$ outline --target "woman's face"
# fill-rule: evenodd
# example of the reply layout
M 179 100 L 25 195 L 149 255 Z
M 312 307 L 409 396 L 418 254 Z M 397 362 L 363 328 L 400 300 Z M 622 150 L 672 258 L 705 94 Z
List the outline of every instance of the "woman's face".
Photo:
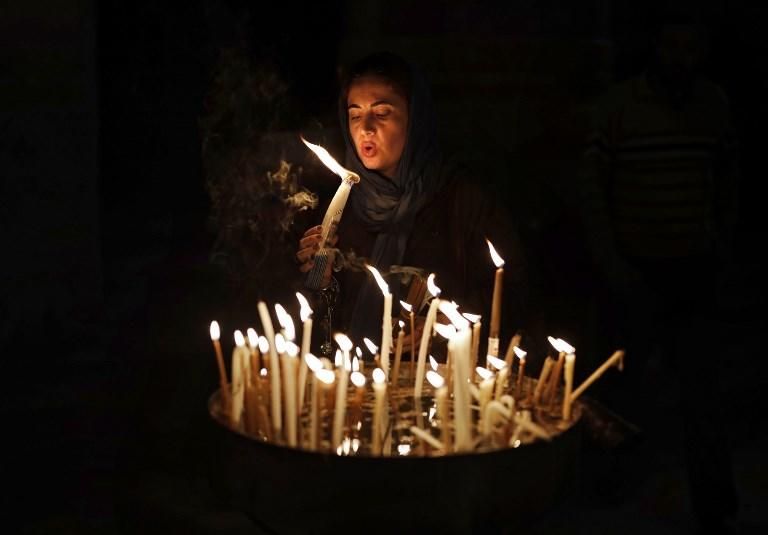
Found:
M 348 124 L 350 135 L 360 160 L 367 169 L 374 170 L 389 178 L 394 177 L 406 142 L 408 121 L 408 104 L 406 98 L 394 89 L 391 83 L 379 77 L 367 76 L 354 81 L 348 91 L 347 102 Z

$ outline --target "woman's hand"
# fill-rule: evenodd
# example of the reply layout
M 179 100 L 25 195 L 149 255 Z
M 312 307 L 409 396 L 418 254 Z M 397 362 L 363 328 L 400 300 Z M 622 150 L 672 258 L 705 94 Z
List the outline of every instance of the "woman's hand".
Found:
M 314 258 L 320 247 L 320 243 L 322 238 L 322 226 L 318 225 L 307 230 L 299 241 L 299 247 L 295 256 L 300 272 L 305 273 L 309 272 L 314 266 Z M 330 284 L 333 262 L 334 264 L 334 253 L 330 251 L 325 272 L 323 275 L 322 287 L 326 287 Z M 338 240 L 338 236 L 333 236 L 329 241 L 327 245 L 333 247 Z

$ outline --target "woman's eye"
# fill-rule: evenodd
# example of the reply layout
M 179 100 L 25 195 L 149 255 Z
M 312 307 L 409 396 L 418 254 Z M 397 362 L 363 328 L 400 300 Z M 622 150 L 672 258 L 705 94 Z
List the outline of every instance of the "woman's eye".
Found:
M 384 118 L 388 116 L 391 113 L 388 111 L 384 112 L 380 112 L 376 113 L 376 117 L 380 118 Z
M 356 115 L 350 115 L 349 119 L 351 122 L 359 120 L 360 117 Z

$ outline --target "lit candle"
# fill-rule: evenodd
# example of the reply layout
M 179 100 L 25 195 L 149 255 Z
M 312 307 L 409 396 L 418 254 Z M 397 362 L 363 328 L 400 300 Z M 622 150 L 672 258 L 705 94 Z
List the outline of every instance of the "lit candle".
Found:
M 310 391 L 310 397 L 308 411 L 310 418 L 310 425 L 308 445 L 311 450 L 317 450 L 318 422 L 318 389 L 316 372 L 322 369 L 322 364 L 318 358 L 311 353 L 307 353 L 303 358 L 310 373 L 309 387 Z
M 438 298 L 441 289 L 434 284 L 434 274 L 430 274 L 427 283 L 428 289 L 433 297 L 429 307 L 422 334 L 419 350 L 418 359 L 414 389 L 414 397 L 420 398 L 422 394 L 423 385 L 426 369 L 426 358 L 430 339 L 432 334 L 433 325 L 435 321 L 440 301 Z
M 285 390 L 286 428 L 289 446 L 293 447 L 297 447 L 297 422 L 298 418 L 297 405 L 296 385 L 297 371 L 297 356 L 300 349 L 292 342 L 286 342 L 285 347 L 285 351 L 282 357 L 282 374 Z
M 259 338 L 257 332 L 252 328 L 247 328 L 247 338 L 250 349 L 250 371 L 251 369 L 250 379 L 254 387 L 258 390 L 258 385 L 257 376 L 261 368 L 261 363 L 260 354 L 258 346 L 258 340 Z
M 295 338 L 295 327 L 291 317 L 279 303 L 275 305 L 276 316 L 281 327 L 281 333 L 286 341 L 293 341 Z
M 440 309 L 450 320 L 457 331 L 449 338 L 448 347 L 450 357 L 453 363 L 454 388 L 454 431 L 455 435 L 454 447 L 455 451 L 469 451 L 473 448 L 470 400 L 470 361 L 471 329 L 469 329 L 469 323 L 457 310 L 455 304 L 442 302 L 440 304 Z
M 575 361 L 575 353 L 568 353 L 565 358 L 565 387 L 562 408 L 562 416 L 563 420 L 568 421 L 571 419 L 571 414 L 572 402 L 571 397 L 573 384 Z
M 494 400 L 499 401 L 507 387 L 507 383 L 509 375 L 509 368 L 504 360 L 498 358 L 491 355 L 487 355 L 487 359 L 488 365 L 498 371 L 498 378 L 497 376 L 494 396 Z
M 499 340 L 501 313 L 502 299 L 503 271 L 504 261 L 498 254 L 490 241 L 486 239 L 493 262 L 496 267 L 492 304 L 490 328 L 488 342 L 488 349 L 487 353 L 495 356 L 499 356 Z
M 365 377 L 360 371 L 353 371 L 350 376 L 350 380 L 355 388 L 355 395 L 353 399 L 353 409 L 354 417 L 353 421 L 362 421 L 362 406 L 364 395 Z
M 431 371 L 427 371 L 426 376 L 429 383 L 433 386 L 435 393 L 435 397 L 437 409 L 437 415 L 440 421 L 441 431 L 441 440 L 447 451 L 451 448 L 451 441 L 449 424 L 450 418 L 448 407 L 447 390 L 444 379 L 437 372 Z
M 416 360 L 415 341 L 415 320 L 413 307 L 408 302 L 400 301 L 401 306 L 409 313 L 410 327 L 410 363 L 409 378 L 412 380 L 414 376 L 414 365 Z
M 369 351 L 373 356 L 374 363 L 378 363 L 379 360 L 377 350 L 378 352 L 378 347 L 369 339 L 365 336 L 363 339 L 364 344 Z
M 559 352 L 557 361 L 554 366 L 549 383 L 548 388 L 545 394 L 545 401 L 555 405 L 557 390 L 561 377 L 566 353 L 570 353 L 576 350 L 561 338 L 554 338 L 550 336 L 548 339 L 555 349 Z
M 520 344 L 522 335 L 519 331 L 511 338 L 505 357 L 505 361 L 511 372 L 514 362 L 515 350 Z
M 231 358 L 232 382 L 231 386 L 232 392 L 232 405 L 230 413 L 230 422 L 233 427 L 237 427 L 241 420 L 244 404 L 244 358 L 247 358 L 247 353 L 245 349 L 245 340 L 241 330 L 236 330 L 234 334 L 235 344 Z
M 259 336 L 258 345 L 262 363 L 263 366 L 259 372 L 259 378 L 258 378 L 260 398 L 259 415 L 262 421 L 262 429 L 271 441 L 274 432 L 268 410 L 271 406 L 271 396 L 270 379 L 267 368 L 269 360 L 270 345 L 265 336 Z
M 228 384 L 227 375 L 220 343 L 220 328 L 218 322 L 214 320 L 210 325 L 210 336 L 214 347 L 219 374 L 220 389 L 223 412 L 230 413 L 231 401 L 231 395 L 228 389 Z
M 493 372 L 483 367 L 476 367 L 476 371 L 482 380 L 479 387 L 479 413 L 481 421 L 485 414 L 485 410 L 488 403 L 492 398 L 495 381 L 495 376 Z M 482 420 L 480 426 L 482 429 Z
M 332 450 L 341 445 L 342 437 L 343 425 L 346 415 L 346 407 L 348 378 L 351 367 L 350 354 L 353 345 L 349 338 L 343 334 L 337 334 L 333 337 L 342 351 L 342 362 L 338 372 L 339 379 L 337 384 L 335 408 L 331 446 Z
M 481 329 L 482 326 L 479 315 L 463 313 L 463 316 L 472 323 L 472 331 L 471 354 L 470 369 L 474 369 L 477 367 L 479 352 Z
M 524 378 L 524 374 L 526 359 L 527 352 L 515 346 L 514 352 L 519 359 L 517 382 L 516 388 L 515 395 L 518 399 L 522 399 L 523 394 Z
M 372 373 L 373 383 L 373 387 L 375 398 L 373 419 L 371 443 L 373 455 L 377 456 L 381 455 L 381 441 L 383 432 L 382 425 L 383 419 L 384 403 L 386 392 L 386 376 L 380 368 L 376 368 Z
M 538 381 L 534 390 L 533 397 L 533 403 L 538 405 L 541 397 L 542 392 L 550 372 L 553 365 L 554 361 L 550 356 L 547 356 L 543 364 Z
M 389 291 L 388 285 L 378 271 L 374 267 L 367 265 L 368 270 L 372 273 L 376 281 L 384 296 L 384 305 L 382 321 L 381 361 L 381 366 L 388 378 L 390 373 L 389 366 L 389 361 L 392 338 L 392 295 Z
M 571 403 L 577 399 L 582 393 L 608 369 L 612 366 L 616 365 L 619 371 L 623 371 L 623 360 L 625 352 L 622 350 L 617 350 L 588 378 L 570 395 Z
M 296 296 L 300 304 L 300 317 L 302 321 L 302 342 L 301 346 L 298 385 L 298 414 L 302 413 L 306 391 L 307 364 L 305 357 L 310 351 L 313 322 L 312 315 L 313 312 L 307 300 L 300 292 L 296 292 Z
M 280 370 L 277 352 L 275 346 L 275 335 L 273 326 L 266 303 L 260 301 L 257 306 L 263 330 L 268 342 L 270 360 L 269 376 L 270 380 L 271 402 L 271 416 L 272 424 L 276 438 L 280 437 L 282 432 L 282 414 L 281 397 Z
M 319 399 L 323 400 L 327 399 L 327 395 L 333 391 L 333 387 L 336 377 L 335 373 L 331 370 L 321 368 L 315 372 L 316 377 L 319 381 L 315 381 L 315 391 L 314 396 L 316 397 L 314 405 L 318 408 L 315 409 L 317 415 L 319 412 Z M 318 447 L 322 444 L 322 440 L 320 436 L 322 428 L 319 417 L 318 415 L 316 418 L 316 443 Z
M 395 355 L 395 362 L 392 377 L 392 382 L 393 386 L 398 387 L 401 361 L 404 339 L 404 328 L 405 324 L 401 319 L 398 323 L 399 329 L 396 346 Z
M 308 369 L 312 372 L 311 391 L 311 398 L 309 410 L 310 414 L 310 425 L 309 448 L 314 451 L 318 446 L 318 436 L 319 430 L 318 426 L 319 420 L 319 397 L 318 372 L 323 370 L 321 361 L 316 356 L 311 353 L 306 353 L 303 359 Z

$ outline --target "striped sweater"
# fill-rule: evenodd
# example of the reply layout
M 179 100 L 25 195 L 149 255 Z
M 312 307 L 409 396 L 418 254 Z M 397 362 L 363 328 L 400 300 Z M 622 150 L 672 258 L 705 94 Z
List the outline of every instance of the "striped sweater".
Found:
M 699 79 L 687 99 L 677 107 L 652 90 L 646 74 L 617 85 L 596 104 L 593 130 L 585 155 L 583 205 L 588 223 L 587 229 L 598 257 L 616 252 L 625 257 L 641 259 L 677 258 L 711 254 L 724 229 L 733 224 L 735 216 L 735 153 L 726 98 L 716 85 Z

